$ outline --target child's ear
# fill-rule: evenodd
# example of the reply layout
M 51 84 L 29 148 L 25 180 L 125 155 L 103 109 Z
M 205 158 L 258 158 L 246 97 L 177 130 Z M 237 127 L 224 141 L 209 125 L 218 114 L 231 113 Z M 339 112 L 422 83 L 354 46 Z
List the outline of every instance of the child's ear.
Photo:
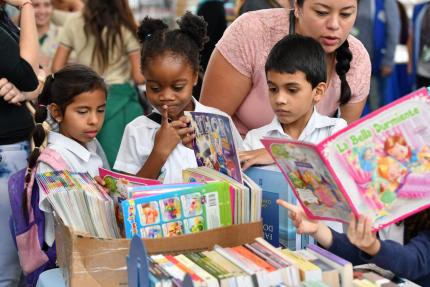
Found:
M 58 123 L 62 122 L 63 116 L 62 112 L 60 108 L 57 104 L 53 103 L 48 106 L 48 109 L 53 119 Z
M 196 86 L 198 82 L 198 78 L 199 74 L 198 72 L 195 72 L 193 80 L 193 86 Z
M 322 82 L 320 82 L 313 90 L 313 99 L 315 103 L 317 103 L 321 100 L 325 93 L 327 87 L 326 83 Z

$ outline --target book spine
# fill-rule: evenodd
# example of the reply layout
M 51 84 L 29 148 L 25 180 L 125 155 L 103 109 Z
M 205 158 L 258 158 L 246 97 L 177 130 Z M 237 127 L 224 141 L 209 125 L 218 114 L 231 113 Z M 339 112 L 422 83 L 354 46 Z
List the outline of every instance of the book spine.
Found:
M 311 250 L 321 255 L 342 266 L 344 266 L 348 264 L 352 264 L 350 262 L 318 246 L 313 244 L 310 244 L 306 247 Z

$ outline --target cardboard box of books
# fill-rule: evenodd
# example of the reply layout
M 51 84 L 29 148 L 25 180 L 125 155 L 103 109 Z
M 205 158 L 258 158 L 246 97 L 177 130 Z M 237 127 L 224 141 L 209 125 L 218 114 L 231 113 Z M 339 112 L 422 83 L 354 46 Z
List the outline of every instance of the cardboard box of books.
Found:
M 72 287 L 90 286 L 95 287 L 101 286 L 108 287 L 127 286 L 126 256 L 128 255 L 130 243 L 130 239 L 101 239 L 77 232 L 64 225 L 61 220 L 56 220 L 56 231 L 57 259 L 67 286 Z M 152 239 L 143 239 L 149 254 L 166 253 L 176 253 L 194 250 L 206 250 L 211 249 L 216 245 L 224 247 L 231 247 L 247 243 L 252 241 L 257 237 L 262 237 L 262 222 L 256 222 L 254 223 L 233 225 L 197 233 L 193 233 L 175 237 Z

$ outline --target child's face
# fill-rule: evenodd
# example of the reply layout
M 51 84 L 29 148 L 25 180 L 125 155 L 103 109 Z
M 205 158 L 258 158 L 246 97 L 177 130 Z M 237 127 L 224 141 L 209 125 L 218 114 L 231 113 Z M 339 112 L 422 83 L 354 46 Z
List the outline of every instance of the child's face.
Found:
M 269 90 L 269 97 L 272 108 L 285 131 L 287 126 L 292 128 L 297 126 L 298 127 L 304 128 L 312 114 L 315 103 L 319 101 L 324 92 L 325 84 L 321 83 L 313 89 L 310 83 L 307 81 L 304 72 L 298 71 L 293 74 L 285 73 L 281 73 L 273 71 L 267 71 L 267 78 Z
M 194 110 L 192 100 L 192 90 L 194 85 L 197 81 L 197 74 L 183 56 L 176 55 L 167 52 L 150 60 L 143 72 L 147 82 L 146 85 L 148 101 L 159 111 L 162 112 L 162 107 L 167 104 L 169 118 L 174 120 L 182 116 L 184 111 L 190 111 Z
M 395 143 L 395 144 L 392 148 L 387 151 L 387 153 L 398 160 L 404 160 L 408 158 L 409 151 L 408 147 L 405 146 L 398 143 Z
M 50 110 L 55 120 L 59 123 L 60 133 L 84 145 L 94 139 L 101 128 L 103 124 L 105 114 L 106 94 L 104 90 L 98 89 L 96 90 L 82 93 L 74 97 L 71 103 L 66 108 L 63 115 L 56 104 L 50 105 Z

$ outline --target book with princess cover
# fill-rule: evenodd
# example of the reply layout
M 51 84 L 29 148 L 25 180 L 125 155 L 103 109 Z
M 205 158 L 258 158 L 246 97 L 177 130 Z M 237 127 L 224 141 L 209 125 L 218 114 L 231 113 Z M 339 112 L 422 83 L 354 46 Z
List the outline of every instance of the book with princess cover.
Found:
M 185 114 L 191 118 L 191 126 L 195 128 L 195 133 L 196 137 L 192 143 L 198 167 L 199 166 L 205 166 L 216 170 L 233 178 L 243 185 L 242 172 L 235 145 L 230 119 L 225 116 L 217 114 L 200 112 L 186 112 Z
M 143 238 L 153 238 L 170 237 L 184 234 L 188 234 L 210 229 L 231 225 L 232 222 L 229 185 L 224 182 L 213 182 L 202 185 L 196 184 L 192 186 L 186 185 L 181 189 L 174 188 L 173 191 L 157 195 L 129 199 L 125 200 L 121 203 L 124 216 L 124 223 L 127 239 L 137 235 Z
M 430 201 L 430 100 L 429 90 L 422 88 L 368 115 L 316 145 L 314 144 L 279 138 L 264 138 L 262 142 L 284 174 L 307 215 L 313 218 L 349 222 L 352 213 L 369 216 L 373 222 L 373 230 L 377 230 L 403 219 L 429 207 Z

